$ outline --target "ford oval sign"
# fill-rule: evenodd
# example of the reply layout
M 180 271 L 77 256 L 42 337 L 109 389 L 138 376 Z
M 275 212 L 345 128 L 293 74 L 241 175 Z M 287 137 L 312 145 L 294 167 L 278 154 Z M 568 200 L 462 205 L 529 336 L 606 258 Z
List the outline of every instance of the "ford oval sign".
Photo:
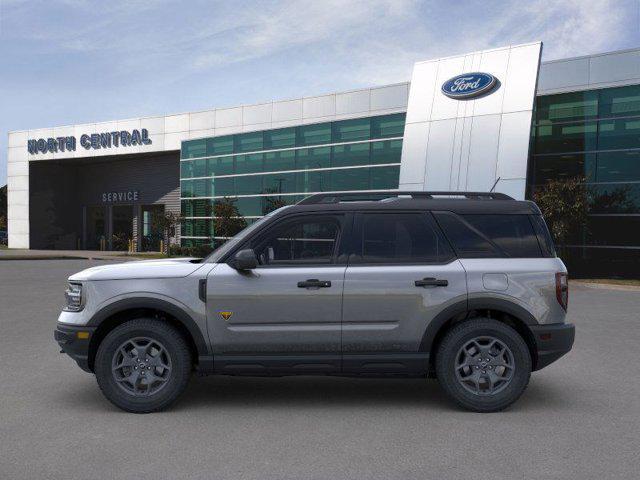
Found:
M 497 79 L 492 74 L 477 72 L 472 73 L 468 73 L 456 76 L 446 81 L 441 88 L 443 94 L 451 98 L 458 99 L 465 99 L 479 96 L 492 90 L 497 83 Z

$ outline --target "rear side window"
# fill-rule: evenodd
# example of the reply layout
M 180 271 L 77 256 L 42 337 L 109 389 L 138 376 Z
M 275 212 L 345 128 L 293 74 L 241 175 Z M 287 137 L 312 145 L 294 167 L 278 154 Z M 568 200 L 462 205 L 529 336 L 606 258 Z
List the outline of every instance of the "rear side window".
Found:
M 465 258 L 507 257 L 516 258 L 538 258 L 543 256 L 534 226 L 528 215 L 512 215 L 478 214 L 458 215 L 448 212 L 441 212 L 435 214 L 438 221 L 460 257 Z
M 435 217 L 460 258 L 475 258 L 502 257 L 503 255 L 496 246 L 483 235 L 460 217 L 450 212 L 434 212 Z
M 545 257 L 556 257 L 556 253 L 553 241 L 550 234 L 546 224 L 542 216 L 540 215 L 532 215 L 529 217 L 535 230 L 539 243 Z
M 359 217 L 359 235 L 354 263 L 396 264 L 435 263 L 443 263 L 453 258 L 453 252 L 442 235 L 435 226 L 432 219 L 424 213 L 365 213 Z
M 542 256 L 538 240 L 528 215 L 498 215 L 481 214 L 477 215 L 462 215 L 467 222 L 495 244 L 509 257 L 520 258 L 537 258 Z

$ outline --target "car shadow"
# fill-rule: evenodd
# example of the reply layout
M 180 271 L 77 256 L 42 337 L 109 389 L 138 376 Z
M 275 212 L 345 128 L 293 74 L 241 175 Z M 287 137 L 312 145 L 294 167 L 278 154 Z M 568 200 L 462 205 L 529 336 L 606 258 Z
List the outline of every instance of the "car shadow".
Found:
M 178 408 L 185 409 L 208 405 L 229 408 L 253 408 L 263 406 L 304 407 L 310 408 L 331 406 L 346 407 L 379 406 L 428 407 L 450 409 L 451 405 L 435 380 L 399 378 L 374 379 L 308 376 L 274 377 L 233 377 L 216 376 L 194 378 L 179 403 Z
M 221 376 L 200 377 L 194 376 L 187 389 L 175 405 L 167 411 L 187 411 L 200 408 L 217 407 L 234 410 L 242 409 L 253 410 L 266 407 L 277 407 L 299 409 L 309 409 L 333 407 L 340 408 L 389 408 L 427 408 L 435 411 L 466 412 L 446 397 L 436 380 L 420 378 L 354 378 L 310 376 L 268 377 L 243 377 Z M 574 408 L 577 400 L 570 390 L 550 381 L 532 377 L 530 384 L 521 398 L 507 410 L 512 412 L 555 411 Z M 103 397 L 95 382 L 82 382 L 70 397 L 67 391 L 59 403 L 76 411 L 92 411 L 119 410 Z

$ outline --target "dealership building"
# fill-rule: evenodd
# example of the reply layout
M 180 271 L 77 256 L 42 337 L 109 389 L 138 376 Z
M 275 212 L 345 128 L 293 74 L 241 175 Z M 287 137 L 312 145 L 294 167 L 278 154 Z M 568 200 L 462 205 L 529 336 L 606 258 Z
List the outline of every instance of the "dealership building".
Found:
M 225 197 L 233 197 L 241 215 L 251 222 L 281 205 L 295 203 L 311 193 L 382 190 L 499 191 L 518 199 L 529 198 L 549 180 L 583 178 L 590 196 L 587 226 L 566 244 L 564 251 L 575 271 L 586 273 L 637 274 L 640 268 L 640 48 L 540 63 L 541 42 L 500 48 L 415 63 L 410 81 L 343 92 L 172 115 L 10 132 L 8 146 L 8 247 L 39 249 L 117 249 L 158 250 L 159 237 L 153 218 L 168 210 L 184 217 L 173 240 L 187 246 L 212 243 L 216 237 L 214 204 Z

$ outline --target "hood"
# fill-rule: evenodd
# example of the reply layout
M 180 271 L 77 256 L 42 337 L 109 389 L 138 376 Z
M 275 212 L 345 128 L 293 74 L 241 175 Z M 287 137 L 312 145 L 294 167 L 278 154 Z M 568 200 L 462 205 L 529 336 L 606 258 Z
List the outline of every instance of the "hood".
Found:
M 98 266 L 86 269 L 69 277 L 69 281 L 119 280 L 122 279 L 146 279 L 173 278 L 184 277 L 189 275 L 201 267 L 203 263 L 191 263 L 196 258 L 181 258 L 179 259 L 165 259 L 155 260 L 133 261 L 116 264 Z

